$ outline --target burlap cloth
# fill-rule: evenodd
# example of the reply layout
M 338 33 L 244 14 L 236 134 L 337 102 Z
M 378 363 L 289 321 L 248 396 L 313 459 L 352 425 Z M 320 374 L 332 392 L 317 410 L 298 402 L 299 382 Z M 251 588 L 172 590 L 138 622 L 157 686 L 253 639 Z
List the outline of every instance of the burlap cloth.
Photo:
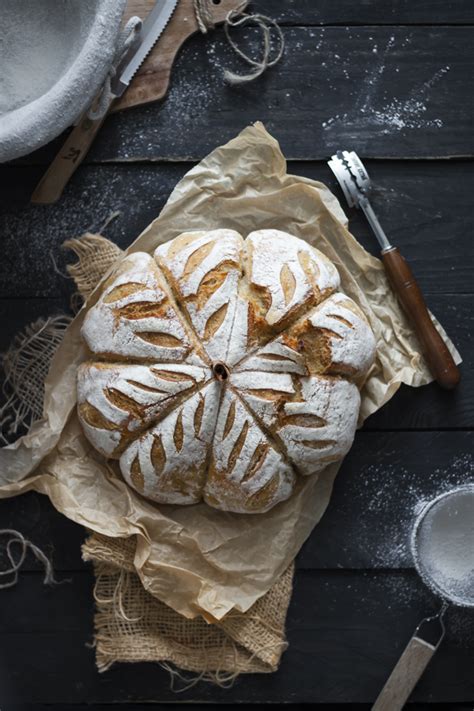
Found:
M 98 534 L 91 534 L 81 549 L 84 560 L 93 562 L 96 579 L 94 597 L 96 606 L 95 621 L 95 646 L 98 671 L 105 671 L 115 662 L 137 662 L 141 661 L 170 662 L 183 669 L 199 673 L 198 678 L 225 685 L 242 672 L 271 672 L 277 669 L 282 653 L 287 646 L 285 639 L 285 619 L 291 595 L 294 565 L 290 566 L 269 591 L 246 612 L 232 611 L 220 621 L 210 625 L 201 617 L 189 620 L 146 592 L 134 569 L 135 539 L 111 538 Z M 99 235 L 85 234 L 80 238 L 66 241 L 64 245 L 76 254 L 78 262 L 67 267 L 81 298 L 85 300 L 112 265 L 123 253 L 116 245 Z
M 199 673 L 199 678 L 219 683 L 224 685 L 243 672 L 271 672 L 277 669 L 282 652 L 287 646 L 285 639 L 285 621 L 292 590 L 293 568 L 292 564 L 264 597 L 260 598 L 245 614 L 233 610 L 220 621 L 210 625 L 199 617 L 190 620 L 180 615 L 145 591 L 138 577 L 134 572 L 133 560 L 135 543 L 133 539 L 112 539 L 94 533 L 82 547 L 84 560 L 93 561 L 96 578 L 94 596 L 96 604 L 95 625 L 96 659 L 99 671 L 107 670 L 115 661 L 134 662 L 144 661 L 171 662 L 183 669 Z

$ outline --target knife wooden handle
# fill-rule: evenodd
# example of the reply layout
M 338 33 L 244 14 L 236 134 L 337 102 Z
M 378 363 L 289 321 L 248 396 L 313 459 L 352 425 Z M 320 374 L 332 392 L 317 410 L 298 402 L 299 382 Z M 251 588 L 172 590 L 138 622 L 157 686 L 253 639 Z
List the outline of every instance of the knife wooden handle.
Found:
M 168 89 L 172 67 L 180 48 L 191 35 L 199 31 L 193 0 L 179 0 L 175 10 L 166 28 L 123 96 L 113 101 L 106 114 L 161 99 L 165 96 Z M 61 149 L 38 184 L 31 198 L 32 203 L 50 204 L 58 200 L 69 180 L 86 155 L 106 116 L 97 121 L 92 121 L 84 115 L 80 122 L 72 131 Z M 212 20 L 215 24 L 223 23 L 229 12 L 238 8 L 244 9 L 244 0 L 214 0 L 208 4 Z M 128 0 L 127 8 L 124 15 L 124 23 L 133 15 L 138 15 L 144 18 L 153 7 L 155 0 Z
M 422 345 L 423 352 L 431 372 L 440 386 L 446 389 L 452 389 L 460 382 L 460 372 L 443 339 L 433 324 L 421 291 L 409 266 L 397 248 L 393 247 L 381 253 L 382 259 L 389 279 L 404 309 L 411 321 L 415 331 Z
M 81 118 L 78 124 L 74 127 L 60 150 L 37 185 L 31 197 L 31 202 L 38 204 L 48 204 L 56 202 L 60 197 L 66 185 L 86 155 L 106 117 L 107 111 L 102 118 L 92 121 L 85 113 Z

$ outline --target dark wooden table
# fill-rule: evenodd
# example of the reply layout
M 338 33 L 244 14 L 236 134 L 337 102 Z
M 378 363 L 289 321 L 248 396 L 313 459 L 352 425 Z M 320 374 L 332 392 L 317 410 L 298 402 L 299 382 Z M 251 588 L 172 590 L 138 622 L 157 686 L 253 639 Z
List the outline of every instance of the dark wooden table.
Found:
M 128 711 L 147 708 L 146 703 L 348 703 L 364 709 L 373 701 L 419 619 L 440 605 L 415 575 L 406 541 L 416 505 L 450 486 L 473 480 L 474 379 L 471 348 L 474 298 L 472 212 L 474 181 L 471 71 L 474 57 L 474 3 L 470 0 L 259 0 L 258 9 L 279 18 L 288 45 L 283 62 L 255 83 L 236 90 L 223 85 L 222 65 L 241 68 L 226 44 L 222 30 L 190 40 L 176 65 L 167 101 L 109 118 L 84 166 L 79 169 L 60 202 L 53 206 L 31 206 L 27 199 L 59 142 L 0 170 L 0 230 L 3 248 L 0 263 L 0 349 L 5 349 L 16 331 L 37 317 L 67 310 L 72 287 L 53 267 L 65 271 L 61 242 L 86 230 L 98 231 L 112 212 L 121 212 L 104 234 L 125 248 L 160 211 L 175 184 L 197 160 L 255 120 L 260 119 L 281 143 L 291 172 L 324 181 L 340 195 L 325 160 L 338 147 L 354 148 L 366 162 L 376 187 L 373 203 L 384 227 L 408 258 L 431 306 L 464 356 L 462 383 L 456 392 L 443 392 L 434 385 L 415 390 L 404 387 L 359 433 L 339 475 L 327 513 L 298 556 L 295 589 L 288 616 L 289 647 L 277 674 L 242 678 L 228 691 L 202 683 L 177 696 L 169 690 L 168 674 L 155 664 L 120 665 L 100 676 L 94 666 L 94 651 L 88 645 L 93 636 L 92 571 L 79 557 L 83 531 L 55 511 L 45 497 L 32 494 L 0 502 L 0 526 L 19 529 L 52 555 L 58 576 L 71 582 L 45 589 L 38 566 L 29 561 L 16 588 L 0 593 L 0 709 L 109 709 L 113 703 Z M 471 709 L 474 698 L 474 616 L 455 609 L 449 613 L 447 637 L 414 694 L 416 709 L 436 702 L 444 709 Z M 366 247 L 376 252 L 375 242 L 359 213 L 349 212 L 351 230 Z M 256 47 L 255 31 L 247 31 L 247 41 Z

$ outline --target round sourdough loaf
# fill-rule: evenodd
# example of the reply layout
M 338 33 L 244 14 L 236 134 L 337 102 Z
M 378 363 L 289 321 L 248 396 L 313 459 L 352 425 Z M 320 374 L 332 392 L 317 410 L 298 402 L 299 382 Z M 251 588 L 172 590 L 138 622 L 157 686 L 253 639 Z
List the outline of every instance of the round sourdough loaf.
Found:
M 78 412 L 85 434 L 95 448 L 107 457 L 118 459 L 125 480 L 145 497 L 164 504 L 192 504 L 203 500 L 212 507 L 242 513 L 264 512 L 290 495 L 299 476 L 313 475 L 346 454 L 353 441 L 360 404 L 359 388 L 373 362 L 375 351 L 374 336 L 364 315 L 352 300 L 338 291 L 340 283 L 336 268 L 324 255 L 296 237 L 274 229 L 252 232 L 245 240 L 233 230 L 186 233 L 159 247 L 152 256 L 139 252 L 127 256 L 104 286 L 99 300 L 88 312 L 81 331 L 92 357 L 80 367 L 78 375 Z

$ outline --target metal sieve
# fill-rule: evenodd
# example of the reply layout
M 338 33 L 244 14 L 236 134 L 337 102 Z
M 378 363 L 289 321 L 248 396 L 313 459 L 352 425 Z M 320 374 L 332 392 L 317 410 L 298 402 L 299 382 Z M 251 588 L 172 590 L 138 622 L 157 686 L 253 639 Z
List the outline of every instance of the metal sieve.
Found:
M 444 637 L 444 614 L 450 605 L 467 608 L 474 608 L 474 483 L 456 488 L 440 495 L 425 505 L 417 516 L 411 534 L 410 545 L 415 567 L 424 583 L 443 601 L 440 611 L 435 615 L 425 618 L 420 622 L 371 710 L 374 711 L 399 711 L 404 705 Z
M 474 485 L 465 485 L 442 494 L 423 507 L 414 524 L 410 543 L 415 566 L 425 584 L 438 596 L 448 603 L 458 606 L 474 608 Z

